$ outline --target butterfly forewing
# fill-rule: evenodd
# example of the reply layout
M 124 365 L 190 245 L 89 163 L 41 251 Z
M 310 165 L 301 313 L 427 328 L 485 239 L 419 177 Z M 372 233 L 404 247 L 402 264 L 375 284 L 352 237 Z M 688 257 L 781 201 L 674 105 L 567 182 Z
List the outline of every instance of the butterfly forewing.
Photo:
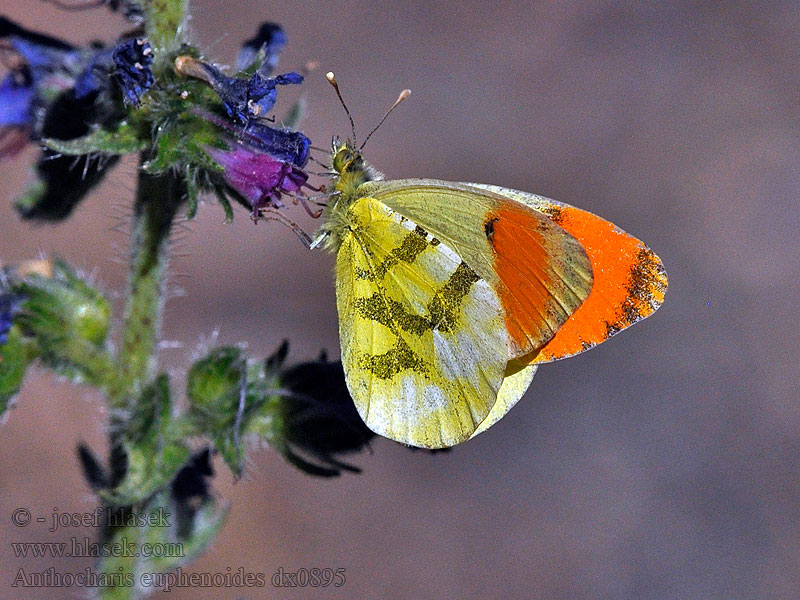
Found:
M 370 195 L 419 224 L 443 242 L 451 246 L 496 292 L 503 306 L 505 326 L 509 336 L 508 358 L 520 357 L 539 350 L 551 339 L 589 294 L 592 284 L 592 271 L 590 262 L 580 243 L 546 215 L 506 196 L 467 185 L 433 180 L 416 180 L 371 181 L 358 190 Z
M 577 239 L 585 249 L 593 267 L 594 283 L 589 297 L 567 321 L 548 344 L 530 358 L 533 363 L 547 362 L 571 356 L 597 345 L 627 327 L 653 313 L 663 302 L 667 287 L 667 276 L 660 259 L 641 241 L 625 232 L 610 222 L 587 211 L 537 195 L 510 189 L 482 184 L 467 184 L 473 187 L 504 195 L 517 202 L 523 203 L 547 216 Z
M 337 255 L 337 294 L 343 362 L 349 388 L 358 410 L 367 425 L 381 435 L 412 445 L 431 448 L 454 445 L 470 437 L 490 413 L 504 378 L 507 360 L 508 336 L 504 323 L 503 308 L 495 290 L 451 249 L 417 224 L 373 198 L 360 198 L 346 209 L 347 228 Z

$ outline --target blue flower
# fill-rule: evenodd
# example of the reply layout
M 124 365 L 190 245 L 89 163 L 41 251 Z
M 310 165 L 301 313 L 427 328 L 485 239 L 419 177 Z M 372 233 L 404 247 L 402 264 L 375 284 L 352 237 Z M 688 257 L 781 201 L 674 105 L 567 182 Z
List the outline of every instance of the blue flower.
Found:
M 115 75 L 120 85 L 125 103 L 137 106 L 143 93 L 149 89 L 155 82 L 154 76 L 150 66 L 153 61 L 152 49 L 147 41 L 143 39 L 133 39 L 122 43 L 113 50 L 113 60 L 116 67 Z
M 239 136 L 253 146 L 281 160 L 292 164 L 298 167 L 304 167 L 308 159 L 310 147 L 310 139 L 301 133 L 273 128 L 257 122 L 248 124 Z
M 208 76 L 207 81 L 219 96 L 228 115 L 243 123 L 248 123 L 253 117 L 257 117 L 266 113 L 272 109 L 276 102 L 277 94 L 276 85 L 302 84 L 303 76 L 296 72 L 292 72 L 274 77 L 266 77 L 257 72 L 247 79 L 226 76 L 215 67 L 201 62 Z
M 295 71 L 274 77 L 267 77 L 257 72 L 248 78 L 230 77 L 224 74 L 217 67 L 187 55 L 176 57 L 175 70 L 182 75 L 197 78 L 207 83 L 218 95 L 227 114 L 241 123 L 248 124 L 254 118 L 261 116 L 272 109 L 276 101 L 278 85 L 301 84 L 305 78 Z
M 27 141 L 48 138 L 59 140 L 71 140 L 87 135 L 95 124 L 110 126 L 126 116 L 125 104 L 137 103 L 141 95 L 154 81 L 149 65 L 152 61 L 151 50 L 144 40 L 128 40 L 110 48 L 94 45 L 88 48 L 77 48 L 66 42 L 28 30 L 4 17 L 0 17 L 0 38 L 18 55 L 19 63 L 0 83 L 0 160 L 19 152 Z M 78 159 L 45 149 L 36 164 L 37 184 L 15 205 L 25 219 L 58 220 L 65 218 L 118 160 L 116 156 L 110 156 L 103 161 L 90 161 L 88 156 Z
M 79 64 L 79 52 L 66 42 L 27 30 L 4 17 L 0 17 L 0 39 L 8 39 L 9 45 L 23 61 L 0 81 L 0 156 L 0 160 L 15 154 L 23 148 L 27 140 L 36 137 L 38 127 L 37 118 L 42 116 L 38 108 L 44 104 L 43 98 L 55 96 L 72 86 L 75 70 Z
M 130 105 L 138 105 L 142 96 L 155 82 L 151 67 L 153 61 L 152 50 L 146 39 L 139 38 L 125 41 L 114 47 L 100 50 L 94 54 L 76 80 L 73 89 L 73 96 L 79 100 L 94 100 L 102 93 L 111 91 L 112 81 L 120 90 L 124 103 Z
M 102 91 L 108 88 L 109 73 L 111 68 L 113 49 L 102 49 L 92 55 L 88 62 L 82 70 L 77 76 L 72 88 L 72 95 L 75 100 L 82 101 L 86 103 L 90 103 L 94 101 Z
M 0 345 L 5 344 L 8 338 L 7 337 L 12 325 L 14 315 L 17 313 L 21 301 L 20 297 L 14 294 L 5 293 L 0 295 Z
M 259 52 L 263 52 L 263 60 L 257 70 L 261 75 L 268 76 L 275 68 L 281 51 L 287 42 L 287 37 L 283 30 L 278 24 L 270 22 L 263 22 L 254 37 L 245 41 L 237 56 L 236 67 L 241 72 L 253 66 L 257 59 Z
M 32 85 L 38 90 L 57 93 L 71 86 L 77 73 L 82 68 L 83 58 L 81 50 L 62 40 L 26 29 L 4 17 L 0 17 L 0 39 L 8 39 L 11 47 L 24 61 L 24 65 L 14 71 L 26 70 L 30 77 Z
M 33 84 L 32 76 L 29 69 L 22 68 L 7 75 L 0 83 L 0 127 L 29 127 L 33 121 L 32 108 L 36 93 Z
M 31 137 L 43 136 L 69 140 L 73 131 L 80 131 L 77 136 L 82 135 L 91 122 L 103 120 L 120 111 L 112 105 L 120 105 L 120 95 L 125 104 L 137 104 L 141 96 L 155 82 L 150 66 L 153 60 L 151 47 L 144 39 L 129 39 L 112 48 L 95 47 L 87 49 L 77 48 L 61 40 L 28 30 L 4 17 L 0 17 L 0 39 L 8 38 L 11 47 L 22 60 L 22 65 L 17 67 L 0 82 L 0 127 L 27 127 Z M 77 127 L 58 128 L 54 131 L 41 131 L 47 125 L 36 120 L 47 121 L 49 109 L 59 101 L 78 104 L 70 109 Z M 59 128 L 71 133 L 64 136 L 59 134 Z M 97 103 L 102 94 L 105 100 Z

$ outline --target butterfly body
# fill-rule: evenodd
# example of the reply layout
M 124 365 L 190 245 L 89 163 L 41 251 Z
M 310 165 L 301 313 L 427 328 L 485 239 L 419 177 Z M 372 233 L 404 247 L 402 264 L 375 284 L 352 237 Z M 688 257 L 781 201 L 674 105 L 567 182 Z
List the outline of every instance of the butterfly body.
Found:
M 667 280 L 656 257 L 649 271 L 641 268 L 627 307 L 620 316 L 612 314 L 621 301 L 616 279 L 603 272 L 596 281 L 597 266 L 607 267 L 608 244 L 588 247 L 560 224 L 588 213 L 532 195 L 497 187 L 425 179 L 385 180 L 365 163 L 359 150 L 346 143 L 334 146 L 332 164 L 335 174 L 318 239 L 336 253 L 337 303 L 342 354 L 348 388 L 365 423 L 378 434 L 412 445 L 433 448 L 455 445 L 481 432 L 501 418 L 527 389 L 538 364 L 580 351 L 652 312 L 662 299 Z M 585 340 L 580 334 L 585 325 L 569 327 L 569 320 L 594 293 L 597 297 L 582 321 L 601 321 Z M 568 335 L 564 343 L 559 342 L 559 333 L 566 328 Z

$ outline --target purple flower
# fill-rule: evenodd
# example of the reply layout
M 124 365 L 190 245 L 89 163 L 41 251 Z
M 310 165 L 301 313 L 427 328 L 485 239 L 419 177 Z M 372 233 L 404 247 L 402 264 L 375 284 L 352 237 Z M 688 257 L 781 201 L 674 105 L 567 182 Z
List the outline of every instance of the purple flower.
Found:
M 223 168 L 223 176 L 227 184 L 249 202 L 255 219 L 259 210 L 272 204 L 278 206 L 282 194 L 297 192 L 306 183 L 308 176 L 302 169 L 291 163 L 280 160 L 250 145 L 232 141 L 228 150 L 209 147 L 205 149 L 210 157 Z
M 271 211 L 281 207 L 281 197 L 285 194 L 292 195 L 310 214 L 314 214 L 307 204 L 302 188 L 316 189 L 307 184 L 308 176 L 303 169 L 309 158 L 310 140 L 299 132 L 270 127 L 259 118 L 274 107 L 277 96 L 277 86 L 302 83 L 304 77 L 295 71 L 271 78 L 267 76 L 277 62 L 279 52 L 286 42 L 286 37 L 279 25 L 264 23 L 254 38 L 245 43 L 236 62 L 240 69 L 256 69 L 250 77 L 228 77 L 215 66 L 188 55 L 177 56 L 174 62 L 176 73 L 201 80 L 214 90 L 221 101 L 221 108 L 228 117 L 199 108 L 190 109 L 192 113 L 213 124 L 221 130 L 222 147 L 206 143 L 202 148 L 210 158 L 221 170 L 222 178 L 236 200 L 250 206 L 254 220 L 258 219 L 264 209 Z M 226 203 L 224 190 L 217 188 Z
M 310 140 L 302 133 L 274 128 L 255 122 L 244 128 L 215 115 L 198 110 L 194 112 L 228 133 L 224 139 L 227 149 L 206 146 L 205 151 L 222 169 L 225 182 L 248 202 L 253 212 L 253 219 L 257 218 L 259 209 L 269 206 L 280 207 L 281 194 L 298 192 L 307 183 L 308 177 L 303 168 L 309 156 Z

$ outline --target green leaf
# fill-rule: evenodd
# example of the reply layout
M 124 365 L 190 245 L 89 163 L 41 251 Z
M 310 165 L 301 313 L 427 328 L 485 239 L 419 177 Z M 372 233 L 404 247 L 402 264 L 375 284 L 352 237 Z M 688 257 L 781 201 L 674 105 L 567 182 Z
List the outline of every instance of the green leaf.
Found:
M 187 203 L 188 205 L 185 216 L 186 220 L 191 220 L 195 218 L 199 206 L 201 191 L 199 185 L 193 177 L 187 177 Z
M 147 142 L 139 138 L 136 131 L 127 123 L 122 123 L 114 132 L 98 127 L 85 136 L 69 140 L 63 140 L 48 138 L 41 140 L 47 147 L 60 154 L 74 156 L 98 153 L 117 155 L 122 155 L 143 151 L 147 146 Z
M 214 189 L 215 194 L 224 210 L 225 218 L 224 222 L 227 224 L 232 223 L 234 218 L 234 214 L 233 209 L 223 189 L 218 186 L 215 186 Z
M 220 136 L 215 126 L 202 116 L 173 98 L 166 98 L 164 103 L 171 106 L 171 110 L 165 111 L 164 121 L 158 132 L 154 145 L 154 153 L 143 166 L 146 173 L 157 174 L 177 168 L 182 169 L 189 165 L 202 168 L 210 172 L 222 172 L 222 167 L 212 160 L 204 149 L 208 147 L 226 147 L 220 140 Z M 200 88 L 198 92 L 190 96 L 196 103 L 195 107 L 211 102 L 217 101 L 210 97 L 208 88 Z M 181 86 L 197 89 L 197 82 L 191 81 Z
M 244 469 L 245 447 L 243 440 L 231 429 L 213 437 L 215 447 L 222 457 L 228 467 L 237 479 L 241 477 Z
M 118 509 L 114 516 L 119 516 L 120 524 L 107 530 L 106 547 L 121 550 L 101 560 L 99 567 L 99 577 L 118 584 L 99 588 L 98 597 L 102 600 L 125 600 L 147 596 L 156 588 L 168 593 L 173 590 L 155 584 L 166 580 L 153 578 L 156 574 L 168 572 L 188 563 L 202 553 L 214 540 L 224 524 L 228 511 L 227 505 L 219 504 L 211 495 L 204 498 L 187 512 L 185 507 L 178 504 L 166 491 L 157 494 L 144 505 L 137 508 Z M 142 552 L 146 543 L 148 551 Z
M 199 507 L 192 510 L 190 515 L 184 515 L 189 521 L 188 523 L 181 520 L 180 508 L 166 498 L 166 494 L 159 494 L 150 505 L 151 510 L 155 507 L 169 507 L 169 527 L 148 527 L 142 533 L 142 542 L 146 542 L 163 550 L 163 556 L 151 556 L 144 559 L 140 567 L 140 572 L 167 572 L 191 561 L 203 552 L 215 538 L 223 525 L 228 511 L 228 506 L 219 504 L 211 495 L 201 501 Z
M 109 552 L 110 556 L 104 557 L 100 562 L 98 570 L 98 582 L 109 584 L 97 587 L 97 597 L 102 600 L 132 600 L 143 596 L 137 588 L 140 583 L 136 580 L 138 559 L 135 554 L 139 551 L 139 542 L 140 532 L 138 527 L 130 526 L 126 527 L 119 527 L 112 529 L 106 541 L 108 548 L 120 548 L 120 552 Z

